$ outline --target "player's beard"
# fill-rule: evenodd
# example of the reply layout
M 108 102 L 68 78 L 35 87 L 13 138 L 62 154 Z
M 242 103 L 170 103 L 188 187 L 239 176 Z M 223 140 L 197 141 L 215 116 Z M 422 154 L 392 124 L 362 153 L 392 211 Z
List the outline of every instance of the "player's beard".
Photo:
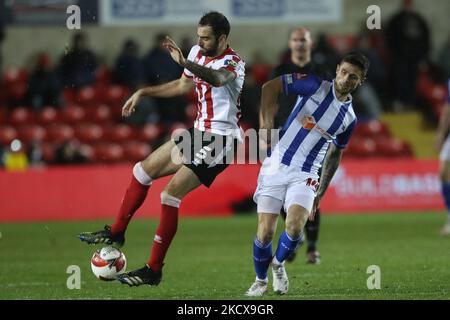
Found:
M 205 56 L 212 57 L 216 56 L 218 51 L 218 47 L 219 45 L 217 41 L 216 43 L 213 48 L 212 48 L 208 50 L 206 50 L 202 48 L 203 50 L 202 54 Z
M 353 88 L 350 86 L 348 86 L 341 84 L 338 83 L 337 87 L 337 91 L 342 95 L 347 95 L 353 92 L 355 88 Z

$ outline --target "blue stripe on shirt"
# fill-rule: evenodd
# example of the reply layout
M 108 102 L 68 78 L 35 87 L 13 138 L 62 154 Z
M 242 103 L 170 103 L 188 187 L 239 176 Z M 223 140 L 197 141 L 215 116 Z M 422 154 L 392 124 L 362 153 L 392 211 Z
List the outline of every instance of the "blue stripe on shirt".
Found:
M 316 145 L 312 148 L 310 152 L 306 158 L 304 163 L 302 167 L 302 171 L 306 172 L 310 172 L 314 162 L 318 154 L 327 140 L 324 138 L 320 138 Z M 344 104 L 340 109 L 335 119 L 330 127 L 327 131 L 332 137 L 336 132 L 342 123 L 349 108 L 350 104 Z
M 297 150 L 310 131 L 302 128 L 301 129 L 294 138 L 292 142 L 284 154 L 281 162 L 286 165 L 289 166 Z M 318 123 L 321 118 L 330 105 L 334 98 L 333 91 L 333 86 L 330 86 L 329 92 L 325 98 L 313 114 L 314 120 Z

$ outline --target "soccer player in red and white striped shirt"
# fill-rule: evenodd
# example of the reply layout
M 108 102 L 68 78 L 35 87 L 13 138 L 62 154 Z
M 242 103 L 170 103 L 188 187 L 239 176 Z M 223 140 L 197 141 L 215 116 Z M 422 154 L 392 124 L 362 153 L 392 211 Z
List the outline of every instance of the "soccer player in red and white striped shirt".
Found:
M 145 159 L 134 166 L 132 179 L 123 199 L 117 218 L 111 227 L 106 226 L 104 230 L 96 232 L 86 232 L 79 235 L 80 239 L 88 243 L 103 243 L 123 245 L 125 232 L 133 215 L 145 200 L 149 188 L 153 180 L 169 175 L 175 174 L 161 194 L 162 211 L 160 221 L 155 235 L 150 258 L 143 268 L 120 275 L 117 280 L 134 287 L 143 284 L 158 285 L 161 280 L 163 262 L 170 244 L 177 230 L 178 218 L 178 209 L 184 196 L 202 184 L 209 187 L 217 175 L 229 165 L 224 160 L 235 140 L 241 138 L 238 123 L 240 115 L 239 98 L 242 90 L 245 73 L 245 63 L 229 46 L 227 40 L 231 28 L 226 17 L 217 12 L 209 12 L 200 19 L 197 30 L 198 42 L 191 50 L 186 59 L 176 43 L 168 37 L 164 44 L 174 61 L 185 68 L 181 77 L 177 80 L 164 84 L 141 89 L 132 95 L 122 108 L 122 115 L 126 117 L 132 114 L 142 97 L 171 97 L 185 94 L 194 88 L 197 95 L 197 116 L 193 128 L 189 130 L 192 136 L 199 136 L 203 139 L 200 147 L 191 142 L 187 148 L 181 149 L 178 142 L 170 140 L 156 150 Z M 210 144 L 211 138 L 226 141 L 226 146 L 213 161 L 214 165 L 203 160 L 212 156 Z M 187 161 L 186 149 L 193 159 Z

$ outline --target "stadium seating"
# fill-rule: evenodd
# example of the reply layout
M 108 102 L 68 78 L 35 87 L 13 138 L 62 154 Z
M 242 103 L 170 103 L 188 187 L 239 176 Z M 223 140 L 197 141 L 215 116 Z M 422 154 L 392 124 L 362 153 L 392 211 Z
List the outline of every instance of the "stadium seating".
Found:
M 26 125 L 24 126 L 19 128 L 18 133 L 19 131 L 19 139 L 26 145 L 27 145 L 32 141 L 43 141 L 46 137 L 47 133 L 44 127 L 43 127 L 39 125 Z
M 113 163 L 120 162 L 122 159 L 123 161 L 124 151 L 121 145 L 112 143 L 101 143 L 94 146 L 94 160 L 97 162 Z
M 122 146 L 124 150 L 124 155 L 126 160 L 134 162 L 136 162 L 146 158 L 151 152 L 152 150 L 150 146 L 146 143 L 139 142 L 133 141 L 134 142 L 127 143 L 123 143 Z
M 11 141 L 18 137 L 18 135 L 17 130 L 13 127 L 8 125 L 4 126 L 2 126 L 4 125 L 0 126 L 0 144 L 7 145 L 8 145 L 12 142 Z
M 52 107 L 44 107 L 37 115 L 37 121 L 42 125 L 48 125 L 57 121 L 59 117 L 59 115 L 56 109 Z
M 33 116 L 32 112 L 28 109 L 24 107 L 16 107 L 9 115 L 9 123 L 14 126 L 17 127 L 23 125 L 31 124 L 33 121 Z
M 26 146 L 33 140 L 42 141 L 42 149 L 44 161 L 53 161 L 53 152 L 63 142 L 74 138 L 80 142 L 85 154 L 89 154 L 88 158 L 95 162 L 102 162 L 113 163 L 125 161 L 135 162 L 146 157 L 152 151 L 152 147 L 161 143 L 162 139 L 173 133 L 177 129 L 184 129 L 190 126 L 197 116 L 197 110 L 195 90 L 186 95 L 187 106 L 186 111 L 187 121 L 168 124 L 147 124 L 141 127 L 135 127 L 122 123 L 121 108 L 123 104 L 130 95 L 130 90 L 123 86 L 112 84 L 112 73 L 105 65 L 96 70 L 96 81 L 94 85 L 78 89 L 63 89 L 63 96 L 66 106 L 46 106 L 41 111 L 33 112 L 29 106 L 22 106 L 16 107 L 9 111 L 4 107 L 0 108 L 0 144 L 8 145 L 14 138 L 20 138 Z M 402 140 L 394 139 L 389 128 L 385 123 L 375 120 L 358 124 L 354 131 L 354 135 L 346 152 L 346 157 L 351 158 L 388 157 L 412 157 L 413 153 L 410 145 Z M 21 95 L 17 86 L 26 85 L 28 78 L 26 71 L 18 69 L 10 69 L 3 76 L 5 90 L 2 90 L 2 95 L 5 99 L 4 105 L 8 105 L 9 98 L 15 99 Z M 264 65 L 259 68 L 254 69 L 260 79 L 267 76 L 268 67 Z M 245 130 L 250 128 L 248 123 L 241 123 L 241 127 Z
M 47 129 L 47 133 L 46 140 L 51 143 L 55 144 L 59 144 L 67 140 L 74 138 L 75 132 L 75 130 L 70 126 L 63 123 L 55 123 L 50 125 Z

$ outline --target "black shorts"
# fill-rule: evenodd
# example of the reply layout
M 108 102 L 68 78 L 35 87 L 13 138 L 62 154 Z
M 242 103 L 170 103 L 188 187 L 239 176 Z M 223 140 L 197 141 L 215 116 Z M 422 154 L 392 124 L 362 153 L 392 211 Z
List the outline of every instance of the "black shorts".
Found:
M 191 127 L 190 129 L 179 132 L 173 139 L 183 157 L 183 164 L 194 172 L 202 184 L 209 187 L 215 179 L 234 159 L 234 152 L 236 149 L 237 139 L 231 135 L 225 136 L 202 131 Z

